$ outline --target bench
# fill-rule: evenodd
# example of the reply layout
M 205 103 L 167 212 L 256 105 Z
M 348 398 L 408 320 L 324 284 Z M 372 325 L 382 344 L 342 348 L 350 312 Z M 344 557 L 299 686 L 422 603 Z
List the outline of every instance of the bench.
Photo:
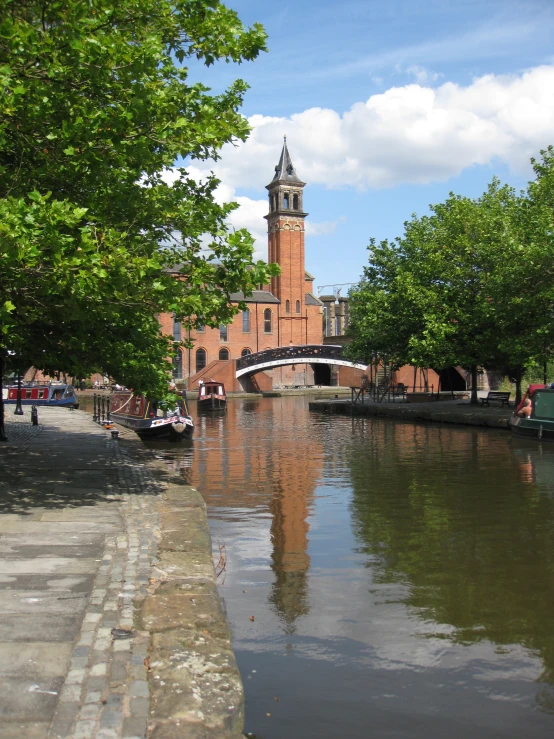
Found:
M 481 399 L 481 405 L 484 406 L 485 405 L 490 406 L 490 401 L 500 402 L 502 407 L 503 407 L 505 403 L 508 407 L 509 405 L 510 392 L 496 391 L 489 391 L 487 396 Z

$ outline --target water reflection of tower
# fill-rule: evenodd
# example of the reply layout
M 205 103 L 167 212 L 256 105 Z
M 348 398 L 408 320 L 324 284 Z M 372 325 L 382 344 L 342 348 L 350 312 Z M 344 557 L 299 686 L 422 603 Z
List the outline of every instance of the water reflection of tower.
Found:
M 308 575 L 310 564 L 308 552 L 309 515 L 316 483 L 321 471 L 322 445 L 301 428 L 307 422 L 305 409 L 292 398 L 283 402 L 261 401 L 257 410 L 253 411 L 249 404 L 229 403 L 226 421 L 226 434 L 220 434 L 214 429 L 205 428 L 206 444 L 194 474 L 195 481 L 210 506 L 234 507 L 243 510 L 264 507 L 271 512 L 271 568 L 275 575 L 269 600 L 288 633 L 294 632 L 296 619 L 309 612 L 308 591 Z

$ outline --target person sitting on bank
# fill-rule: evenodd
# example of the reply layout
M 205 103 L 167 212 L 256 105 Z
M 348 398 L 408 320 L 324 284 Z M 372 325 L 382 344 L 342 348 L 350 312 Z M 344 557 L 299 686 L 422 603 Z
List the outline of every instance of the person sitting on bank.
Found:
M 517 411 L 517 415 L 521 417 L 529 418 L 532 414 L 532 402 L 530 398 L 527 398 L 524 402 L 521 408 Z

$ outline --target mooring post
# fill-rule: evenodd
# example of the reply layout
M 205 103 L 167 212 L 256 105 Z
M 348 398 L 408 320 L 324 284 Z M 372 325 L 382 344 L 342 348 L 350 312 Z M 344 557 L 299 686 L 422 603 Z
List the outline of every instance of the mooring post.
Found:
M 24 415 L 24 412 L 22 408 L 22 398 L 21 377 L 21 373 L 22 372 L 18 371 L 17 384 L 17 390 L 16 407 L 14 411 L 14 415 Z
M 93 396 L 93 420 L 95 423 L 97 419 L 96 406 L 96 393 L 94 393 Z
M 33 426 L 37 426 L 38 424 L 38 409 L 36 405 L 33 405 L 31 411 L 31 421 Z

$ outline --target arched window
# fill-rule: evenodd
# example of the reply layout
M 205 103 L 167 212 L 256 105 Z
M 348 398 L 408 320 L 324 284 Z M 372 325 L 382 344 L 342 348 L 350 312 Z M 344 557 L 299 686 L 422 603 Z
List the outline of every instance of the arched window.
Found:
M 219 351 L 219 360 L 223 360 L 224 361 L 229 360 L 229 350 L 226 348 L 221 348 Z
M 241 352 L 241 357 L 244 357 L 249 355 L 252 353 L 250 349 L 248 348 L 244 348 Z
M 175 320 L 174 316 L 173 323 L 173 337 L 174 341 L 181 341 L 181 324 L 180 322 Z
M 283 208 L 285 209 L 289 209 L 289 194 L 287 193 L 285 193 L 283 197 Z
M 206 350 L 200 347 L 196 352 L 196 372 L 198 372 L 205 368 L 207 360 Z
M 294 194 L 293 197 L 293 210 L 298 210 L 299 208 L 299 198 L 298 194 Z
M 288 300 L 286 300 L 286 313 L 289 314 L 290 312 L 290 301 Z
M 227 342 L 228 340 L 228 329 L 227 325 L 223 324 L 220 324 L 220 341 Z
M 242 312 L 242 332 L 246 333 L 250 332 L 250 312 L 248 309 Z
M 174 379 L 182 379 L 182 354 L 180 350 L 178 350 L 173 359 L 173 367 L 172 374 Z
M 272 315 L 271 310 L 268 308 L 264 310 L 264 332 L 267 333 L 271 333 L 272 331 Z
M 296 313 L 299 314 L 301 310 L 300 307 L 300 302 L 298 299 L 296 302 Z

